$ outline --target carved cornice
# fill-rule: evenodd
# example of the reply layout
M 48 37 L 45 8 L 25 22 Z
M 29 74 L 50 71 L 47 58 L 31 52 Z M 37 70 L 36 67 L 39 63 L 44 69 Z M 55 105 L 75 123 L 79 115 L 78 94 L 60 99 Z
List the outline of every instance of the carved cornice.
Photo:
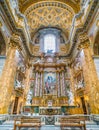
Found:
M 83 27 L 79 28 L 76 29 L 75 34 L 73 38 L 71 47 L 68 54 L 67 54 L 63 56 L 61 56 L 67 58 L 71 56 L 72 53 L 74 48 L 76 45 L 79 33 L 84 32 L 86 29 L 87 31 L 87 28 L 91 20 L 91 18 L 94 16 L 92 15 L 94 12 L 94 10 L 97 6 L 99 1 L 98 0 L 94 0 L 93 3 L 92 7 L 91 7 L 88 15 L 85 22 Z M 1 3 L 2 6 L 4 10 L 9 21 L 10 22 L 13 29 L 12 31 L 18 34 L 20 34 L 24 47 L 27 52 L 28 55 L 32 57 L 35 55 L 31 54 L 27 45 L 25 34 L 22 28 L 20 28 L 16 27 L 15 23 L 12 17 L 11 16 L 10 12 L 9 14 L 9 9 L 7 7 L 6 2 L 2 0 Z

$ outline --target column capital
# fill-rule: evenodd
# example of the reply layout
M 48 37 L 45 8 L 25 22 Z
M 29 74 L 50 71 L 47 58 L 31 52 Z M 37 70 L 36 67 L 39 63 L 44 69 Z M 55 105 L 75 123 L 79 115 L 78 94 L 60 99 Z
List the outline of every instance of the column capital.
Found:
M 78 49 L 82 49 L 87 48 L 90 46 L 90 43 L 87 33 L 82 33 L 84 34 L 80 34 L 78 38 Z
M 22 40 L 21 40 L 20 36 L 19 36 L 15 34 L 13 34 L 10 39 L 9 47 L 14 47 L 20 50 L 21 50 L 21 44 Z
M 89 47 L 90 45 L 90 44 L 86 42 L 87 43 L 80 44 L 78 47 L 78 49 L 84 49 Z

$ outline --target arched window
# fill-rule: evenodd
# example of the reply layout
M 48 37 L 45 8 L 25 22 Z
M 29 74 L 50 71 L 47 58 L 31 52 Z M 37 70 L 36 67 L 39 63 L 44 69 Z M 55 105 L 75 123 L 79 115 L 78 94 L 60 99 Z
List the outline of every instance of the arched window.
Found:
M 56 50 L 56 39 L 55 35 L 51 34 L 46 34 L 44 37 L 44 52 L 47 53 L 47 52 L 54 53 Z

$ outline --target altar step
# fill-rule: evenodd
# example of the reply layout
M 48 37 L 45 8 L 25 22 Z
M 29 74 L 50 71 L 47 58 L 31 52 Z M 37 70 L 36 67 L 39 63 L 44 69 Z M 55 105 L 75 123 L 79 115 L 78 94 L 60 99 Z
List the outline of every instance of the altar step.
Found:
M 14 121 L 6 121 L 1 125 L 0 126 L 0 130 L 13 130 L 14 126 Z
M 13 130 L 14 125 L 14 121 L 6 121 L 1 125 L 0 126 L 0 130 Z M 86 125 L 87 130 L 99 130 L 99 125 L 98 125 L 94 122 L 92 121 L 88 122 L 87 120 Z M 49 125 L 42 125 L 41 129 L 39 130 L 60 130 L 60 127 L 59 126 Z M 65 130 L 81 130 L 78 128 L 73 128 L 68 127 L 68 128 L 63 129 Z M 20 130 L 36 130 L 32 128 L 30 128 L 26 129 L 28 128 L 23 128 Z

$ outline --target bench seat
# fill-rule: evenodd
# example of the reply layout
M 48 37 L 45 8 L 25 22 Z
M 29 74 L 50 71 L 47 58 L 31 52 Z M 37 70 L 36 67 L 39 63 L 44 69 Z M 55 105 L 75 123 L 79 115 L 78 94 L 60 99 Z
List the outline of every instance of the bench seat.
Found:
M 81 119 L 83 120 L 76 118 L 78 119 L 65 118 L 61 118 L 60 120 L 60 124 L 61 130 L 62 130 L 67 127 L 78 127 L 82 130 L 86 130 L 85 121 L 86 120 Z
M 39 130 L 41 126 L 41 119 L 39 118 L 22 118 L 19 120 L 15 120 L 14 125 L 14 130 L 16 130 L 18 128 L 20 130 L 20 128 L 32 128 L 30 127 L 37 129 L 35 130 Z

